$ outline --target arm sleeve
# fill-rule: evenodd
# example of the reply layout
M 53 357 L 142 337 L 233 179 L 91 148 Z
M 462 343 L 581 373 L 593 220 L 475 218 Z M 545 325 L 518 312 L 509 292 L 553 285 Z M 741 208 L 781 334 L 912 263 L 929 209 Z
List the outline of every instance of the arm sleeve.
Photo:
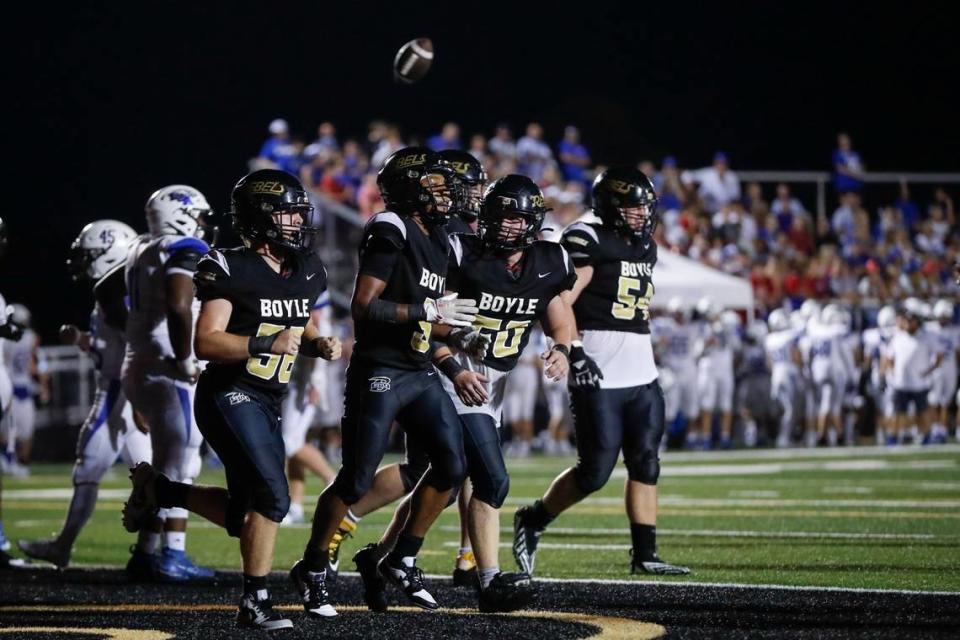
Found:
M 211 250 L 199 260 L 193 277 L 196 291 L 196 296 L 201 302 L 216 299 L 232 299 L 234 289 L 229 266 L 225 256 L 217 250 Z
M 591 230 L 584 225 L 575 225 L 564 233 L 559 244 L 568 252 L 575 267 L 591 266 L 595 261 L 600 248 L 595 233 L 590 233 Z

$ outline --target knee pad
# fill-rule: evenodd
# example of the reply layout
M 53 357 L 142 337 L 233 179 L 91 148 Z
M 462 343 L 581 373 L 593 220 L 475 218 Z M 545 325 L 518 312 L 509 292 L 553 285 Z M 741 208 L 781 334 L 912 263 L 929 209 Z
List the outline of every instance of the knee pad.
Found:
M 503 504 L 508 494 L 510 482 L 508 474 L 504 473 L 492 477 L 486 478 L 480 481 L 474 480 L 474 497 L 479 500 L 487 504 L 495 509 L 499 509 Z
M 179 507 L 172 507 L 166 509 L 166 519 L 187 519 L 189 515 L 189 511 L 187 509 Z
M 656 485 L 660 472 L 660 465 L 656 448 L 652 449 L 646 447 L 641 450 L 625 456 L 625 462 L 630 480 L 642 483 L 648 485 Z
M 289 510 L 290 504 L 289 491 L 285 482 L 283 487 L 277 486 L 262 486 L 257 488 L 253 493 L 253 510 L 265 517 L 275 522 L 281 522 Z
M 586 494 L 589 494 L 597 491 L 605 486 L 613 469 L 612 465 L 608 468 L 600 468 L 597 464 L 587 465 L 579 463 L 574 470 L 574 478 L 580 491 Z

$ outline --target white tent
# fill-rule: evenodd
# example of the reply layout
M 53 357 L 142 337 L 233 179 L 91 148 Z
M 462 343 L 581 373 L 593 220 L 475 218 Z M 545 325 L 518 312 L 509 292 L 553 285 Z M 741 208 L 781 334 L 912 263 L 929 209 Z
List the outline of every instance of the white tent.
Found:
M 724 308 L 746 310 L 752 312 L 754 305 L 754 300 L 752 288 L 748 280 L 729 275 L 661 247 L 653 275 L 655 293 L 651 303 L 654 308 L 664 308 L 672 297 L 678 296 L 686 303 L 692 306 L 702 297 L 708 295 L 719 305 Z

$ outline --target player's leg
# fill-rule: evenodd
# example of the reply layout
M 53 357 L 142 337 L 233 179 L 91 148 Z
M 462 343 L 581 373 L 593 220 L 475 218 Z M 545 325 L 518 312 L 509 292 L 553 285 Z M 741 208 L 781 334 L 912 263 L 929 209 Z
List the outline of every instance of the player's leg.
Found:
M 721 427 L 720 446 L 724 449 L 729 449 L 732 445 L 733 405 L 734 395 L 735 391 L 734 386 L 734 378 L 733 369 L 723 372 L 721 376 L 717 379 L 717 389 L 718 405 L 721 412 Z
M 460 531 L 460 545 L 457 553 L 453 575 L 454 586 L 462 586 L 473 587 L 477 581 L 477 565 L 469 530 L 469 507 L 473 493 L 473 484 L 468 477 L 461 488 L 457 497 L 457 503 Z
M 654 380 L 651 384 L 630 388 L 631 393 L 624 407 L 623 455 L 628 474 L 625 484 L 625 503 L 633 543 L 631 571 L 665 575 L 689 574 L 689 569 L 664 563 L 657 555 L 656 540 L 657 508 L 657 483 L 660 473 L 658 446 L 665 428 L 664 399 L 658 383 Z
M 518 509 L 514 517 L 514 556 L 521 569 L 532 576 L 534 567 L 536 547 L 543 530 L 561 513 L 605 485 L 616 464 L 622 444 L 623 426 L 621 407 L 625 393 L 622 389 L 603 389 L 597 390 L 571 389 L 571 397 L 578 454 L 578 464 L 558 474 L 541 499 L 532 505 Z
M 14 423 L 13 431 L 14 435 L 15 460 L 28 472 L 28 466 L 32 457 L 32 448 L 36 417 L 36 408 L 34 396 L 29 391 L 22 397 L 16 395 L 11 407 L 11 418 Z
M 432 464 L 412 492 L 409 513 L 392 551 L 377 564 L 381 574 L 386 579 L 401 587 L 412 603 L 425 609 L 435 609 L 438 605 L 430 593 L 424 588 L 422 572 L 416 566 L 416 559 L 428 530 L 444 508 L 450 504 L 454 490 L 462 486 L 466 473 L 466 465 L 463 450 L 463 427 L 452 402 L 433 371 L 417 372 L 417 380 L 411 380 L 418 392 L 414 399 L 401 409 L 398 415 L 399 424 L 421 442 Z

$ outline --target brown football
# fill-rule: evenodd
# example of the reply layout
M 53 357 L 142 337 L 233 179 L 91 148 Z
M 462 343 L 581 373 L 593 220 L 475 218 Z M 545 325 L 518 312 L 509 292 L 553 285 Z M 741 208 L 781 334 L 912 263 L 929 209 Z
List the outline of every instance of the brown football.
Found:
M 398 51 L 394 60 L 394 80 L 400 83 L 411 84 L 422 79 L 430 69 L 434 55 L 432 41 L 428 38 L 417 38 L 406 43 Z

